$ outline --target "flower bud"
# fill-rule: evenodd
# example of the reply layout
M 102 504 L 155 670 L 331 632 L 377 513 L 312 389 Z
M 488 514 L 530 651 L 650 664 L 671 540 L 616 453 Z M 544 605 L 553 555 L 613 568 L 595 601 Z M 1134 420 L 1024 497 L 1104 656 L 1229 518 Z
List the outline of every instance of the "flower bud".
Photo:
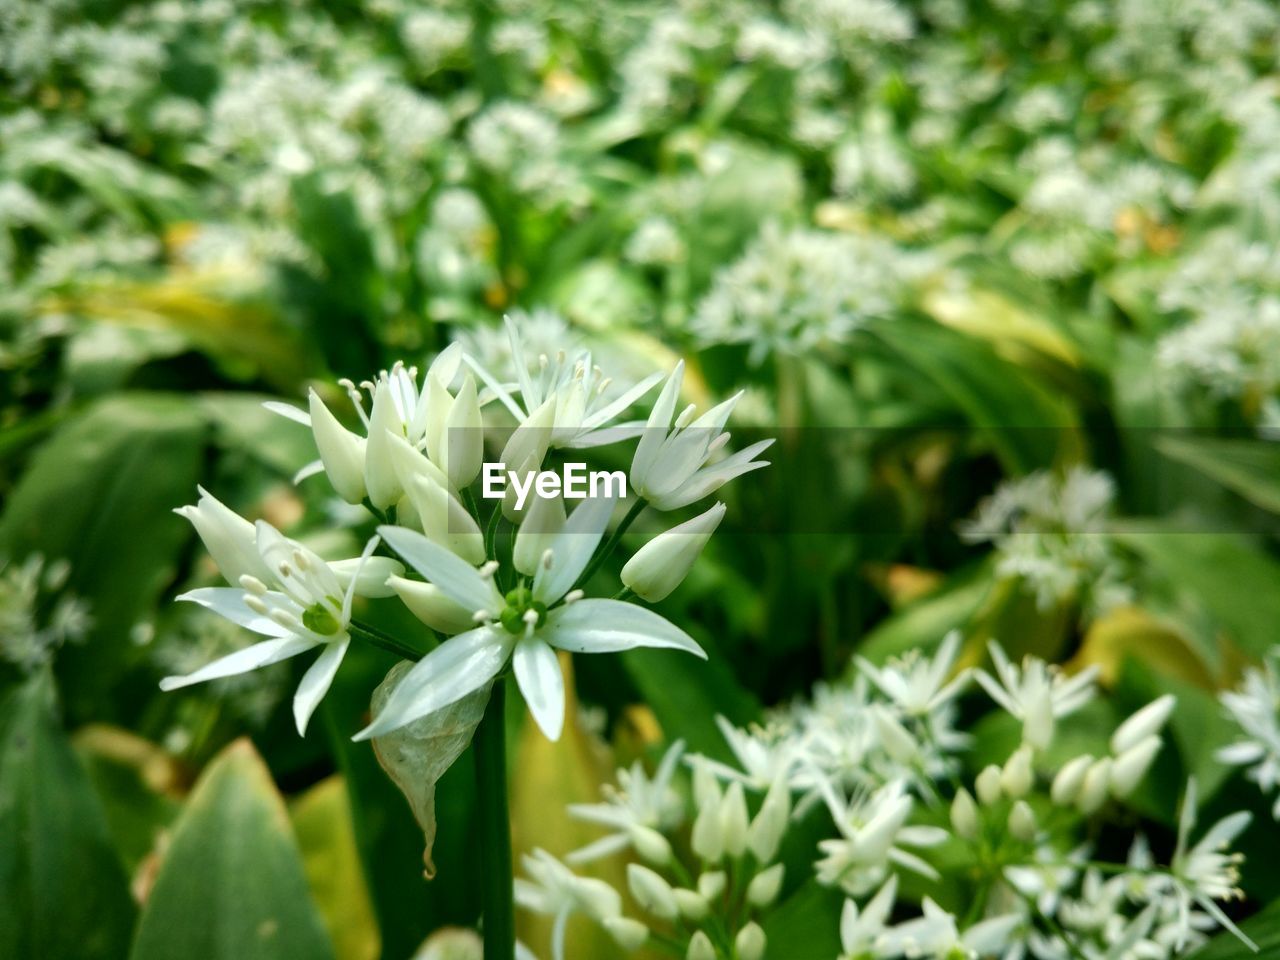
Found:
M 975 781 L 975 788 L 979 802 L 988 806 L 998 802 L 1002 796 L 1001 789 L 1001 782 L 1002 776 L 1000 767 L 993 764 L 988 766 L 981 771 Z
M 759 863 L 766 863 L 773 859 L 788 825 L 791 809 L 790 789 L 783 777 L 778 777 L 769 789 L 761 806 L 748 831 L 748 846 Z
M 727 886 L 727 877 L 723 871 L 710 871 L 699 875 L 697 883 L 697 890 L 706 900 L 711 901 L 721 896 Z
M 475 611 L 467 611 L 432 584 L 394 576 L 388 579 L 387 584 L 392 588 L 412 614 L 429 627 L 443 634 L 453 635 L 472 629 L 476 626 L 473 617 Z
M 722 519 L 726 509 L 724 503 L 718 502 L 705 512 L 656 536 L 637 551 L 621 570 L 621 582 L 646 601 L 657 602 L 668 596 L 684 579 Z
M 669 841 L 659 832 L 649 827 L 639 824 L 633 824 L 628 831 L 632 845 L 641 858 L 658 867 L 669 863 L 672 857 L 672 851 Z
M 683 888 L 676 888 L 673 892 L 680 914 L 689 920 L 696 923 L 706 917 L 709 912 L 709 905 L 706 899 L 696 891 Z
M 1077 809 L 1088 816 L 1098 811 L 1105 801 L 1108 792 L 1112 762 L 1111 758 L 1102 758 L 1092 763 L 1085 775 L 1079 795 L 1076 800 Z
M 767 944 L 766 936 L 763 930 L 758 924 L 751 922 L 742 928 L 735 938 L 735 949 L 739 960 L 762 960 Z
M 721 802 L 701 806 L 692 828 L 690 842 L 693 850 L 705 863 L 716 863 L 723 857 L 725 848 L 723 824 L 720 808 Z
M 976 839 L 980 832 L 980 818 L 977 806 L 969 792 L 961 787 L 957 792 L 950 809 L 950 820 L 955 834 L 963 839 L 970 840 Z
M 368 439 L 365 452 L 364 469 L 365 486 L 371 503 L 380 510 L 385 510 L 396 503 L 405 492 L 394 465 L 391 444 L 394 439 L 404 440 L 404 425 L 396 406 L 392 383 L 381 379 L 375 389 L 368 427 Z
M 644 945 L 649 936 L 649 928 L 639 920 L 625 917 L 607 917 L 602 921 L 602 925 L 620 947 L 625 950 L 632 951 L 637 949 Z
M 514 430 L 503 449 L 499 459 L 509 472 L 515 472 L 525 482 L 527 475 L 540 469 L 549 447 L 555 422 L 556 399 L 553 395 L 534 411 Z M 518 511 L 515 506 L 517 495 L 515 483 L 508 483 L 502 504 L 503 515 L 512 522 L 517 522 L 530 505 L 526 502 L 523 510 Z
M 1018 800 L 1013 806 L 1008 819 L 1008 829 L 1011 835 L 1022 842 L 1031 843 L 1035 838 L 1037 827 L 1035 815 L 1030 806 L 1023 800 Z
M 721 805 L 721 817 L 725 852 L 730 856 L 736 858 L 741 856 L 746 848 L 748 828 L 748 810 L 741 782 L 734 781 L 727 790 Z
M 485 561 L 484 536 L 475 520 L 457 498 L 441 484 L 420 474 L 408 480 L 406 494 L 413 504 L 423 532 L 426 537 L 473 565 L 477 565 Z M 407 442 L 395 437 L 396 442 L 407 446 Z
M 883 707 L 875 706 L 872 713 L 875 728 L 882 746 L 891 759 L 903 764 L 910 763 L 917 755 L 917 745 L 913 737 L 891 713 Z
M 1153 733 L 1127 749 L 1115 758 L 1110 771 L 1110 792 L 1118 799 L 1123 799 L 1130 795 L 1149 770 L 1161 746 L 1161 738 Z
M 722 795 L 719 783 L 707 762 L 702 758 L 696 756 L 689 759 L 694 768 L 693 789 L 695 805 L 700 809 L 710 806 L 719 807 Z
M 1024 743 L 1012 755 L 1006 763 L 1001 773 L 1000 780 L 1002 791 L 1012 799 L 1021 798 L 1029 792 L 1034 782 L 1034 774 L 1032 766 L 1032 747 Z
M 1046 686 L 1043 696 L 1029 698 L 1023 723 L 1023 743 L 1035 750 L 1045 750 L 1052 741 L 1055 731 L 1055 718 L 1053 712 L 1052 699 Z
M 672 887 L 658 874 L 646 867 L 633 863 L 627 866 L 627 876 L 629 888 L 636 901 L 647 911 L 660 919 L 671 921 L 677 918 L 679 911 Z
M 781 862 L 767 868 L 756 875 L 749 884 L 747 890 L 747 902 L 758 909 L 765 909 L 772 905 L 780 893 L 784 877 L 784 866 Z
M 483 460 L 483 418 L 477 395 L 477 388 L 473 377 L 467 374 L 451 406 L 446 420 L 443 467 L 455 489 L 462 489 L 469 486 L 478 476 Z
M 685 960 L 716 960 L 716 953 L 713 945 L 705 932 L 698 930 L 691 937 Z
M 1065 806 L 1074 804 L 1079 795 L 1087 773 L 1093 761 L 1093 756 L 1086 754 L 1074 758 L 1063 765 L 1055 777 L 1051 786 L 1050 796 L 1054 805 Z
M 366 441 L 343 427 L 327 408 L 316 392 L 312 390 L 309 394 L 309 409 L 313 434 L 319 455 L 331 484 L 340 497 L 349 503 L 358 504 L 363 502 L 366 492 L 364 474 Z
M 1134 713 L 1119 726 L 1111 737 L 1110 744 L 1112 753 L 1117 756 L 1129 750 L 1140 742 L 1159 732 L 1167 721 L 1176 703 L 1176 698 L 1171 694 L 1165 694 Z

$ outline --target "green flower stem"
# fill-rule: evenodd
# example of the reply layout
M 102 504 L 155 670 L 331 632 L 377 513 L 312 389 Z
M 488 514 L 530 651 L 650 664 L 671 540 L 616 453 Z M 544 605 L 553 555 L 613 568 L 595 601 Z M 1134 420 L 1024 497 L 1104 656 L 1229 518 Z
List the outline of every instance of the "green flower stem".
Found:
M 416 649 L 393 636 L 369 624 L 354 620 L 349 624 L 348 632 L 355 638 L 392 653 L 404 659 L 415 661 L 419 660 L 424 655 L 423 651 Z
M 648 505 L 647 501 L 638 497 L 623 519 L 605 543 L 603 547 L 597 552 L 574 585 L 579 588 L 589 580 L 612 553 L 627 530 Z
M 515 937 L 513 893 L 513 872 L 510 827 L 508 808 L 505 738 L 505 681 L 499 677 L 492 687 L 488 704 L 473 741 L 477 780 L 484 945 L 484 960 L 514 960 Z

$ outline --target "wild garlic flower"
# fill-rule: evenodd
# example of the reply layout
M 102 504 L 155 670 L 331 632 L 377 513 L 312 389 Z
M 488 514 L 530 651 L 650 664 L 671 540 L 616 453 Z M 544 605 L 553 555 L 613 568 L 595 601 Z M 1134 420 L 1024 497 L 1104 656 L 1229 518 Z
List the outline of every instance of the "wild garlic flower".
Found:
M 1044 750 L 1053 740 L 1056 721 L 1077 711 L 1094 697 L 1093 682 L 1098 672 L 1096 666 L 1087 668 L 1070 677 L 1035 657 L 1026 656 L 1021 667 L 1013 665 L 999 645 L 992 641 L 989 648 L 996 676 L 982 670 L 975 671 L 974 677 L 994 701 L 1023 723 L 1023 742 L 1038 750 Z
M 85 638 L 93 624 L 89 603 L 65 589 L 71 567 L 64 561 L 47 563 L 43 555 L 31 554 L 21 564 L 0 558 L 0 658 L 28 673 L 50 662 L 59 648 L 68 643 L 79 643 Z
M 1012 934 L 1023 922 L 1021 915 L 1016 913 L 1003 914 L 978 921 L 963 931 L 959 930 L 956 917 L 925 895 L 922 902 L 923 916 L 903 922 L 889 929 L 878 941 L 879 957 L 930 958 L 934 960 L 952 960 L 956 958 L 1000 956 L 1009 947 Z
M 923 717 L 943 707 L 961 693 L 969 681 L 969 671 L 961 671 L 955 677 L 951 676 L 962 638 L 959 631 L 951 631 L 944 638 L 935 655 L 931 658 L 924 656 L 917 650 L 913 650 L 879 668 L 860 656 L 856 658 L 859 670 L 908 717 Z
M 1227 713 L 1244 735 L 1242 739 L 1217 751 L 1216 758 L 1222 763 L 1250 767 L 1246 776 L 1255 782 L 1264 794 L 1270 794 L 1280 786 L 1280 667 L 1280 655 L 1273 652 L 1260 668 L 1248 668 L 1239 689 L 1221 694 L 1220 699 Z M 1273 817 L 1280 821 L 1280 795 L 1272 808 Z
M 555 960 L 565 960 L 565 942 L 568 920 L 576 913 L 581 913 L 602 924 L 622 918 L 622 904 L 620 894 L 604 881 L 579 876 L 545 850 L 537 849 L 521 859 L 527 878 L 516 878 L 514 882 L 515 901 L 522 908 L 554 918 L 552 937 L 552 955 Z
M 218 659 L 187 675 L 165 677 L 160 689 L 168 691 L 213 679 L 245 673 L 318 648 L 322 652 L 301 680 L 292 705 L 299 734 L 304 734 L 311 715 L 330 686 L 350 643 L 349 627 L 354 596 L 389 596 L 385 580 L 404 571 L 394 559 L 371 557 L 378 540 L 369 541 L 360 559 L 329 564 L 301 543 L 287 538 L 264 520 L 252 525 L 202 489 L 199 503 L 175 511 L 190 520 L 226 580 L 239 586 L 198 588 L 177 597 L 206 608 L 252 632 L 271 638 Z
M 630 846 L 640 847 L 647 842 L 652 844 L 652 833 L 668 833 L 680 826 L 684 819 L 684 803 L 672 785 L 684 751 L 684 742 L 678 740 L 668 748 L 652 777 L 647 774 L 641 761 L 637 759 L 630 768 L 617 770 L 617 786 L 605 785 L 602 789 L 604 801 L 596 804 L 573 804 L 567 808 L 573 818 L 607 827 L 615 832 L 569 854 L 566 859 L 571 864 L 587 863 L 613 854 Z
M 539 726 L 551 741 L 558 739 L 564 723 L 565 691 L 556 649 L 582 653 L 614 652 L 641 646 L 678 649 L 706 658 L 702 648 L 685 632 L 657 614 L 634 604 L 608 599 L 584 599 L 575 587 L 598 545 L 615 507 L 616 498 L 599 497 L 583 501 L 557 532 L 520 532 L 539 539 L 540 559 L 533 575 L 503 595 L 494 581 L 497 564 L 490 560 L 479 569 L 422 535 L 403 527 L 381 526 L 378 532 L 404 560 L 459 608 L 471 612 L 479 626 L 450 638 L 422 659 L 404 676 L 379 714 L 356 738 L 365 739 L 385 734 L 449 704 L 490 683 L 510 660 L 518 684 Z
M 712 456 L 726 446 L 730 435 L 723 430 L 742 393 L 737 394 L 697 417 L 694 405 L 689 405 L 676 417 L 675 412 L 683 379 L 684 363 L 680 361 L 666 382 L 640 435 L 630 469 L 631 488 L 654 508 L 665 511 L 689 505 L 709 495 L 734 478 L 769 464 L 754 458 L 774 443 L 772 439 L 758 441 L 715 462 L 711 462 Z

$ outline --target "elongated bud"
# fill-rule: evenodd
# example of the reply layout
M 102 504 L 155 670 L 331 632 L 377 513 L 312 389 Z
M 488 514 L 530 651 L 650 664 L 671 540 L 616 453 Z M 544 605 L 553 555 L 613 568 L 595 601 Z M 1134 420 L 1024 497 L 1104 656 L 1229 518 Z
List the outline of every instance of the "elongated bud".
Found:
M 722 519 L 726 508 L 722 502 L 718 502 L 705 512 L 660 534 L 641 547 L 624 566 L 621 572 L 622 583 L 648 602 L 657 602 L 668 596 L 684 579 Z
M 527 483 L 529 475 L 540 469 L 550 444 L 555 421 L 556 397 L 549 398 L 513 431 L 499 458 L 508 471 L 516 473 L 522 484 Z M 515 483 L 508 483 L 502 504 L 503 515 L 512 522 L 518 522 L 530 505 L 527 500 L 522 510 L 517 510 L 516 503 L 518 496 Z
M 607 917 L 602 920 L 602 925 L 618 945 L 624 950 L 631 951 L 638 949 L 647 941 L 650 933 L 649 928 L 639 920 L 625 917 Z
M 654 865 L 662 866 L 670 862 L 672 857 L 672 850 L 670 844 L 664 836 L 656 830 L 640 824 L 633 824 L 628 831 L 633 846 L 641 858 Z
M 784 778 L 778 777 L 771 786 L 761 806 L 748 831 L 748 846 L 758 862 L 766 863 L 772 860 L 786 831 L 791 811 L 791 801 L 790 790 Z
M 980 831 L 980 818 L 977 805 L 968 791 L 959 787 L 950 809 L 950 820 L 955 834 L 963 839 L 970 840 L 976 839 Z
M 364 474 L 366 441 L 345 428 L 331 413 L 313 389 L 309 395 L 309 409 L 313 434 L 319 455 L 331 484 L 340 497 L 349 503 L 358 504 L 363 502 L 366 494 Z
M 1006 763 L 1001 773 L 1000 782 L 1002 791 L 1012 799 L 1021 798 L 1029 792 L 1034 782 L 1032 763 L 1033 752 L 1030 744 L 1024 744 L 1016 750 Z
M 1077 808 L 1086 815 L 1091 815 L 1101 808 L 1107 797 L 1112 763 L 1111 758 L 1101 758 L 1093 763 L 1086 772 L 1076 804 Z
M 697 883 L 697 890 L 706 900 L 711 901 L 716 899 L 722 895 L 727 885 L 727 875 L 722 871 L 710 871 L 699 875 Z
M 1051 785 L 1050 796 L 1053 803 L 1060 806 L 1068 806 L 1074 804 L 1078 798 L 1088 771 L 1093 761 L 1093 756 L 1086 754 L 1072 759 L 1062 766 Z
M 260 582 L 272 583 L 276 579 L 262 559 L 256 544 L 256 530 L 251 522 L 241 517 L 202 488 L 198 488 L 200 495 L 197 505 L 178 508 L 175 512 L 190 521 L 224 578 L 231 583 L 239 583 L 242 577 L 249 576 Z
M 446 445 L 448 419 L 454 405 L 454 398 L 449 394 L 446 384 L 438 377 L 433 377 L 429 373 L 423 385 L 423 395 L 425 399 L 426 415 L 423 421 L 423 441 L 428 455 L 436 465 L 442 469 L 447 469 L 448 454 Z
M 1146 775 L 1161 747 L 1161 738 L 1153 733 L 1127 749 L 1114 759 L 1110 772 L 1110 790 L 1113 796 L 1119 799 L 1127 798 Z
M 735 938 L 735 948 L 739 960 L 762 960 L 767 944 L 766 936 L 763 930 L 758 924 L 751 922 L 742 928 Z
M 680 914 L 687 919 L 696 923 L 705 918 L 709 912 L 709 905 L 706 899 L 696 891 L 683 888 L 677 888 L 673 892 Z
M 748 811 L 743 788 L 740 782 L 734 781 L 728 788 L 722 801 L 721 814 L 725 853 L 735 858 L 742 856 L 746 849 L 748 829 Z
M 719 806 L 722 795 L 718 781 L 707 763 L 700 758 L 694 756 L 691 760 L 694 766 L 693 787 L 695 805 L 700 809 L 710 806 Z
M 720 813 L 720 804 L 701 806 L 692 828 L 691 845 L 693 850 L 705 863 L 718 863 L 723 856 L 725 848 L 723 822 Z
M 705 932 L 698 930 L 691 937 L 686 955 L 686 960 L 716 960 L 715 948 Z
M 1176 703 L 1176 698 L 1171 694 L 1165 694 L 1134 713 L 1119 726 L 1111 737 L 1110 744 L 1113 755 L 1117 756 L 1129 750 L 1145 739 L 1160 732 L 1167 721 Z
M 783 863 L 777 863 L 764 870 L 755 876 L 747 887 L 747 900 L 753 906 L 759 909 L 766 909 L 775 902 L 781 890 L 785 869 Z
M 667 921 L 675 920 L 679 912 L 673 889 L 660 875 L 646 867 L 633 863 L 627 866 L 627 876 L 629 888 L 637 903 L 654 916 Z
M 912 736 L 892 714 L 880 705 L 873 709 L 874 724 L 882 746 L 891 759 L 903 764 L 910 763 L 917 754 L 917 744 Z
M 993 764 L 988 766 L 981 771 L 975 781 L 975 788 L 978 800 L 984 805 L 989 806 L 999 801 L 1002 795 L 1001 778 L 1002 780 L 1001 768 Z
M 535 496 L 527 508 L 516 534 L 513 551 L 513 562 L 517 570 L 529 577 L 535 576 L 541 566 L 543 555 L 547 551 L 566 522 L 566 513 L 563 499 L 559 497 L 544 498 Z
M 1023 742 L 1036 750 L 1045 750 L 1052 741 L 1056 727 L 1052 704 L 1052 699 L 1048 694 L 1047 684 L 1044 695 L 1030 698 L 1030 702 L 1026 706 L 1026 712 L 1023 725 Z
M 1008 828 L 1011 835 L 1022 842 L 1029 843 L 1035 839 L 1037 825 L 1034 813 L 1029 805 L 1023 800 L 1018 800 L 1014 805 L 1010 813 L 1008 821 Z
M 473 565 L 483 562 L 485 558 L 483 535 L 475 520 L 457 498 L 441 484 L 423 474 L 411 478 L 407 484 L 407 495 L 413 504 L 423 533 L 428 538 Z M 408 446 L 402 439 L 396 438 L 397 443 Z
M 447 596 L 435 585 L 394 576 L 387 579 L 388 586 L 394 590 L 411 613 L 430 628 L 446 635 L 454 635 L 474 628 L 473 611 L 468 611 Z
M 376 386 L 370 416 L 364 466 L 365 486 L 370 500 L 379 510 L 384 510 L 395 504 L 405 491 L 394 465 L 391 444 L 393 439 L 404 440 L 404 426 L 396 407 L 391 384 L 383 379 Z
M 470 485 L 478 476 L 483 460 L 483 420 L 474 379 L 469 373 L 465 378 L 449 410 L 446 422 L 444 445 L 444 468 L 454 488 L 460 490 Z

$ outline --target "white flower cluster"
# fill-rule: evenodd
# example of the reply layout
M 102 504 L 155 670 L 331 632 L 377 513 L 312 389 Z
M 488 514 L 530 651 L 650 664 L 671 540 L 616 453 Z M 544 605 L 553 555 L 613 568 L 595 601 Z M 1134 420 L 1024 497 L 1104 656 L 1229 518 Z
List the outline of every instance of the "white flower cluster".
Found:
M 0 558 L 0 658 L 24 671 L 32 671 L 50 662 L 59 648 L 68 643 L 78 643 L 84 639 L 93 624 L 88 603 L 65 589 L 71 568 L 64 560 L 48 564 L 41 554 L 31 554 L 21 564 Z
M 526 477 L 538 472 L 550 449 L 610 444 L 638 437 L 628 481 L 637 496 L 623 528 L 646 506 L 666 512 L 703 500 L 735 477 L 767 464 L 756 459 L 770 440 L 724 456 L 727 422 L 737 395 L 698 417 L 692 405 L 677 413 L 684 364 L 668 377 L 646 421 L 614 422 L 663 380 L 657 373 L 615 394 L 590 354 L 529 357 L 516 322 L 507 321 L 513 382 L 501 380 L 455 343 L 438 355 L 419 384 L 416 370 L 399 365 L 360 387 L 343 382 L 362 427 L 357 433 L 343 425 L 313 389 L 307 412 L 273 401 L 267 407 L 310 428 L 320 456 L 297 479 L 324 473 L 341 499 L 365 507 L 383 522 L 358 559 L 329 562 L 264 521 L 245 521 L 203 490 L 199 504 L 184 509 L 230 586 L 195 589 L 183 596 L 268 639 L 161 684 L 164 690 L 242 673 L 315 649 L 321 652 L 294 695 L 294 713 L 300 734 L 332 681 L 354 635 L 377 640 L 379 635 L 353 622 L 353 599 L 397 596 L 423 624 L 447 638 L 405 671 L 359 740 L 388 734 L 488 687 L 510 665 L 536 722 L 551 740 L 560 737 L 566 692 L 556 651 L 603 654 L 646 645 L 706 655 L 686 632 L 638 603 L 585 596 L 583 587 L 618 539 L 603 540 L 617 505 L 617 494 L 590 497 L 569 512 L 565 498 L 540 496 L 520 510 L 511 495 L 492 508 L 486 527 L 470 489 L 480 473 L 486 443 L 486 404 L 501 404 L 514 423 L 499 458 L 505 469 Z M 649 540 L 621 569 L 625 592 L 651 602 L 663 599 L 682 582 L 725 512 L 719 504 Z M 374 555 L 383 541 L 405 561 Z M 499 550 L 497 532 L 506 520 L 509 549 Z
M 1273 650 L 1262 666 L 1248 668 L 1239 688 L 1222 694 L 1221 701 L 1227 713 L 1244 735 L 1239 741 L 1221 749 L 1216 758 L 1223 763 L 1249 767 L 1246 776 L 1255 782 L 1264 794 L 1270 794 L 1280 788 L 1280 651 Z M 1280 796 L 1277 796 L 1272 813 L 1280 821 Z
M 1063 602 L 1076 602 L 1093 615 L 1130 601 L 1131 591 L 1126 579 L 1122 554 L 1108 531 L 1115 494 L 1114 483 L 1106 473 L 1074 466 L 1061 475 L 1042 471 L 1000 484 L 995 493 L 981 503 L 975 516 L 961 527 L 961 535 L 971 542 L 990 542 L 995 545 L 997 575 L 1020 579 L 1033 594 L 1042 610 Z
M 819 841 L 814 869 L 818 883 L 840 889 L 847 897 L 839 927 L 843 960 L 998 958 L 1003 960 L 1137 957 L 1166 960 L 1182 956 L 1222 925 L 1246 940 L 1220 906 L 1236 896 L 1239 856 L 1226 850 L 1249 822 L 1248 813 L 1233 813 L 1194 838 L 1197 800 L 1193 781 L 1183 800 L 1175 848 L 1167 866 L 1157 863 L 1144 837 L 1136 836 L 1121 863 L 1094 860 L 1099 827 L 1114 815 L 1123 820 L 1128 799 L 1141 785 L 1160 751 L 1175 698 L 1165 695 L 1138 710 L 1113 730 L 1098 752 L 1060 759 L 1059 723 L 1095 697 L 1092 672 L 1067 675 L 1033 656 L 1016 665 L 993 643 L 994 672 L 954 670 L 961 639 L 952 633 L 932 657 L 916 651 L 878 667 L 862 660 L 850 681 L 819 689 L 813 700 L 774 712 L 763 727 L 746 730 L 721 724 L 738 766 L 683 755 L 682 743 L 672 745 L 651 777 L 638 763 L 623 771 L 598 804 L 574 805 L 569 813 L 608 829 L 604 838 L 567 856 L 571 865 L 627 851 L 628 885 L 644 919 L 622 916 L 619 894 L 540 851 L 525 862 L 531 880 L 516 885 L 522 905 L 557 918 L 552 956 L 562 960 L 565 924 L 577 912 L 604 926 L 625 949 L 634 949 L 653 939 L 686 958 L 760 957 L 766 944 L 762 925 L 790 879 L 775 858 L 791 827 L 823 801 L 834 835 Z M 1022 731 L 1006 758 L 983 767 L 971 781 L 961 780 L 961 762 L 971 743 L 950 727 L 955 701 L 974 680 Z M 678 783 L 681 758 L 691 771 L 692 791 L 684 794 Z

